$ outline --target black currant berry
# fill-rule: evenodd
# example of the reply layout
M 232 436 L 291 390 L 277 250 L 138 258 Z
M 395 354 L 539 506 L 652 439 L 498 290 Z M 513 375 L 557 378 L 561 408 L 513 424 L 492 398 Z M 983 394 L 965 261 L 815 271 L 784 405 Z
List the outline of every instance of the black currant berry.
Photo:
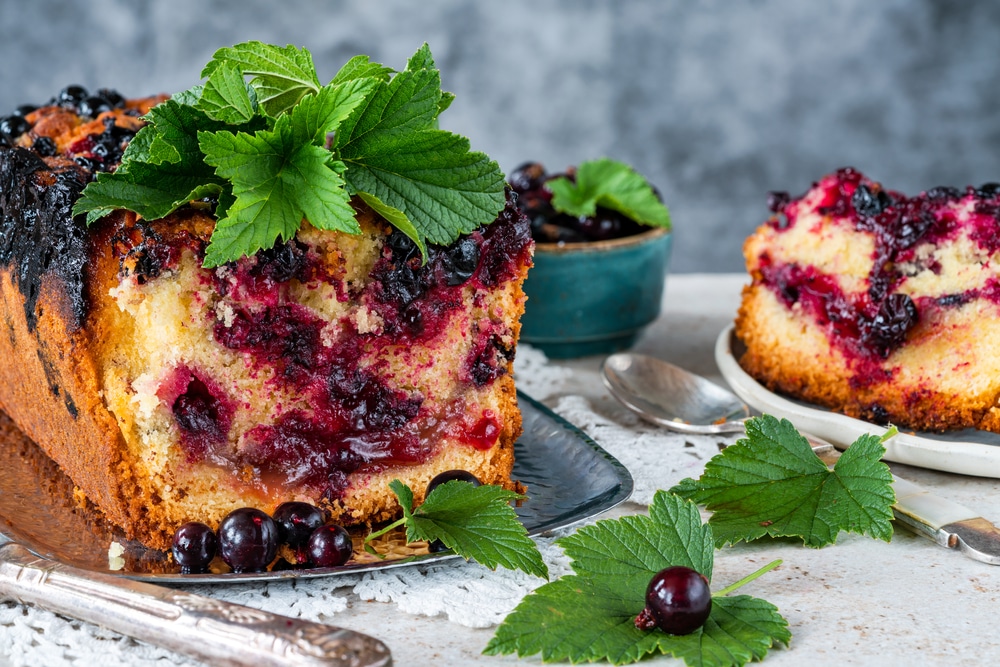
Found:
M 79 85 L 70 85 L 63 89 L 59 94 L 57 98 L 57 103 L 68 106 L 75 106 L 84 99 L 88 97 L 88 91 L 83 87 Z
M 276 556 L 278 544 L 278 529 L 274 521 L 266 513 L 254 508 L 240 508 L 232 512 L 223 519 L 218 530 L 219 551 L 222 558 L 236 573 L 264 571 Z
M 428 483 L 425 498 L 436 488 L 442 484 L 451 481 L 464 481 L 469 483 L 476 487 L 480 486 L 481 482 L 470 472 L 463 470 L 449 470 L 438 474 Z M 433 540 L 428 545 L 428 550 L 432 553 L 436 553 L 444 551 L 448 549 L 440 540 Z
M 704 625 L 710 614 L 712 602 L 709 584 L 706 578 L 695 570 L 682 566 L 673 566 L 660 571 L 651 580 L 646 592 L 646 606 L 635 620 L 636 627 L 645 630 L 651 630 L 657 627 L 669 634 L 676 635 L 690 634 Z
M 172 552 L 175 560 L 181 568 L 182 574 L 201 573 L 206 572 L 209 564 L 215 557 L 217 549 L 217 540 L 216 535 L 209 526 L 199 522 L 189 522 L 182 525 L 175 533 L 172 545 Z
M 425 497 L 431 493 L 434 489 L 443 484 L 450 481 L 464 481 L 469 483 L 476 487 L 480 486 L 481 482 L 470 472 L 463 470 L 448 470 L 436 475 L 428 484 Z
M 13 115 L 0 119 L 0 133 L 6 135 L 11 138 L 17 138 L 29 129 L 31 125 L 23 116 Z
M 310 537 L 315 530 L 324 524 L 325 518 L 323 512 L 316 507 L 306 502 L 291 501 L 283 503 L 277 507 L 273 514 L 273 519 L 277 525 L 279 542 L 286 544 L 296 552 L 297 559 L 300 563 L 308 561 L 305 549 Z
M 307 549 L 310 563 L 316 567 L 331 567 L 343 565 L 351 558 L 353 551 L 353 544 L 349 533 L 341 526 L 331 524 L 321 526 L 315 529 L 309 539 Z

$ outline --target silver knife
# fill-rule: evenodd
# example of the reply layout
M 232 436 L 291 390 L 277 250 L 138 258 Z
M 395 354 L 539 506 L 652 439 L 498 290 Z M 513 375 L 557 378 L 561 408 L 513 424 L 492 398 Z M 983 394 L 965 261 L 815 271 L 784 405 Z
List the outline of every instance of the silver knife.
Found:
M 392 663 L 389 650 L 382 642 L 358 632 L 288 617 L 152 584 L 75 568 L 33 555 L 30 551 L 0 534 L 0 599 L 10 599 L 88 622 L 214 665 L 229 667 L 327 666 L 354 667 L 389 667 Z

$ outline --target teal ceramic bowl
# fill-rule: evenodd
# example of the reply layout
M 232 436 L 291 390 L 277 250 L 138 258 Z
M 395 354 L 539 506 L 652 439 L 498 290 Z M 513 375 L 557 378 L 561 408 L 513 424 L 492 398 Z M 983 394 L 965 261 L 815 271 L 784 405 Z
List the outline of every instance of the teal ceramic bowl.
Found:
M 528 298 L 523 316 L 520 340 L 542 350 L 550 358 L 567 358 L 611 353 L 631 346 L 644 328 L 658 317 L 668 268 L 672 234 L 665 229 L 655 229 L 639 235 L 606 241 L 572 244 L 537 243 L 533 263 L 523 288 Z

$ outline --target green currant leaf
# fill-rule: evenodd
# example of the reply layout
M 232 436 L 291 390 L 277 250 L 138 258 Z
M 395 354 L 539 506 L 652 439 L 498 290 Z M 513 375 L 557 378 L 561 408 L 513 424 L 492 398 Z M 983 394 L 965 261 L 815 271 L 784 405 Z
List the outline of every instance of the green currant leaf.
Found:
M 88 186 L 73 210 L 91 222 L 120 207 L 132 210 L 150 220 L 160 219 L 199 196 L 218 196 L 216 228 L 206 252 L 205 266 L 215 266 L 268 247 L 298 231 L 303 217 L 319 228 L 355 233 L 361 231 L 348 200 L 357 195 L 415 242 L 426 259 L 428 243 L 448 244 L 494 219 L 505 204 L 504 177 L 497 164 L 481 153 L 471 151 L 467 139 L 437 129 L 437 117 L 454 98 L 441 90 L 439 73 L 426 43 L 410 58 L 404 71 L 398 73 L 361 55 L 349 60 L 327 86 L 321 86 L 308 50 L 249 41 L 218 50 L 202 72 L 207 81 L 183 91 L 146 114 L 147 125 L 136 134 L 115 173 L 103 174 Z
M 597 522 L 558 542 L 572 559 L 573 574 L 543 585 L 524 599 L 499 627 L 483 653 L 494 655 L 515 653 L 523 657 L 540 653 L 543 661 L 593 662 L 605 659 L 613 664 L 632 663 L 654 653 L 673 655 L 693 666 L 740 665 L 762 659 L 774 644 L 787 644 L 790 639 L 786 621 L 772 604 L 747 596 L 715 597 L 707 624 L 689 635 L 673 636 L 659 630 L 647 631 L 636 629 L 634 621 L 645 605 L 645 591 L 651 578 L 664 567 L 683 564 L 711 577 L 713 553 L 711 529 L 703 524 L 695 504 L 663 491 L 656 493 L 649 517 L 635 516 Z
M 333 84 L 340 84 L 352 80 L 362 78 L 373 79 L 379 81 L 388 81 L 395 72 L 394 70 L 378 63 L 372 63 L 367 55 L 359 55 L 350 59 L 340 70 L 330 83 Z
M 605 158 L 581 163 L 576 170 L 575 183 L 564 177 L 548 181 L 547 186 L 553 192 L 552 205 L 556 210 L 575 216 L 585 216 L 594 215 L 598 206 L 618 211 L 641 224 L 666 228 L 670 229 L 670 219 L 668 211 L 645 179 L 626 164 Z
M 202 72 L 202 77 L 211 78 L 216 69 L 224 65 L 237 67 L 244 76 L 251 76 L 250 85 L 255 89 L 260 107 L 270 116 L 276 117 L 288 111 L 308 94 L 318 92 L 320 86 L 311 55 L 307 50 L 290 45 L 280 47 L 256 41 L 251 41 L 218 50 Z
M 366 105 L 340 125 L 335 142 L 335 151 L 348 168 L 345 178 L 353 193 L 365 192 L 405 215 L 412 225 L 420 241 L 448 245 L 460 236 L 494 220 L 505 203 L 505 180 L 497 164 L 482 153 L 470 151 L 468 139 L 435 128 L 443 97 L 440 85 L 440 75 L 425 44 L 410 60 L 407 70 L 399 73 L 390 81 L 377 83 Z
M 436 487 L 419 506 L 409 511 L 413 501 L 412 491 L 398 479 L 389 484 L 404 509 L 404 520 L 408 541 L 427 540 L 440 540 L 447 547 L 468 560 L 472 559 L 491 569 L 501 567 L 547 578 L 548 570 L 535 544 L 518 518 L 510 502 L 524 497 L 498 486 L 486 485 L 475 487 L 468 482 L 453 480 Z
M 219 220 L 206 253 L 205 265 L 211 267 L 255 253 L 261 248 L 272 247 L 278 238 L 288 240 L 297 232 L 304 217 L 317 228 L 359 233 L 359 229 L 341 177 L 331 165 L 330 153 L 317 145 L 297 143 L 294 138 L 297 133 L 307 132 L 308 128 L 294 128 L 291 116 L 282 116 L 277 122 L 274 131 L 264 131 L 254 134 L 223 132 L 201 133 L 201 145 L 208 163 L 215 167 L 218 176 L 232 183 L 235 200 L 228 208 L 225 218 Z
M 747 435 L 711 460 L 699 480 L 683 480 L 673 491 L 702 505 L 713 512 L 710 522 L 719 545 L 768 536 L 801 538 L 806 546 L 819 547 L 835 542 L 839 533 L 844 531 L 865 534 L 888 542 L 892 534 L 892 505 L 895 501 L 890 470 L 880 459 L 885 451 L 879 436 L 864 435 L 847 449 L 831 471 L 814 452 L 809 443 L 788 421 L 767 415 L 747 421 Z
M 235 64 L 224 63 L 214 70 L 205 85 L 197 106 L 212 119 L 235 125 L 250 122 L 257 110 L 256 94 L 252 87 L 248 87 L 241 71 Z

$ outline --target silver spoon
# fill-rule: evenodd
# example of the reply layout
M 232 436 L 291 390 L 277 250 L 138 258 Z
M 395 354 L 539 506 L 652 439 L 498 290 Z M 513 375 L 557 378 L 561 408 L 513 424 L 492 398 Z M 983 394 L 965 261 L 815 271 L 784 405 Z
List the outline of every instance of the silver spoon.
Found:
M 744 431 L 744 422 L 750 415 L 750 409 L 732 393 L 707 379 L 664 361 L 643 355 L 622 353 L 609 356 L 603 364 L 604 384 L 618 400 L 642 418 L 675 431 L 694 434 L 716 434 Z
M 693 434 L 718 434 L 744 431 L 744 423 L 750 416 L 750 409 L 729 391 L 702 377 L 662 360 L 640 354 L 620 353 L 609 356 L 603 364 L 603 380 L 613 396 L 638 415 L 648 421 L 678 432 Z M 896 519 L 944 547 L 957 548 L 971 558 L 1000 566 L 1000 530 L 973 510 L 933 494 L 913 483 L 894 476 L 896 499 L 893 509 Z M 834 464 L 841 454 L 831 444 L 803 433 L 819 457 L 829 465 Z

